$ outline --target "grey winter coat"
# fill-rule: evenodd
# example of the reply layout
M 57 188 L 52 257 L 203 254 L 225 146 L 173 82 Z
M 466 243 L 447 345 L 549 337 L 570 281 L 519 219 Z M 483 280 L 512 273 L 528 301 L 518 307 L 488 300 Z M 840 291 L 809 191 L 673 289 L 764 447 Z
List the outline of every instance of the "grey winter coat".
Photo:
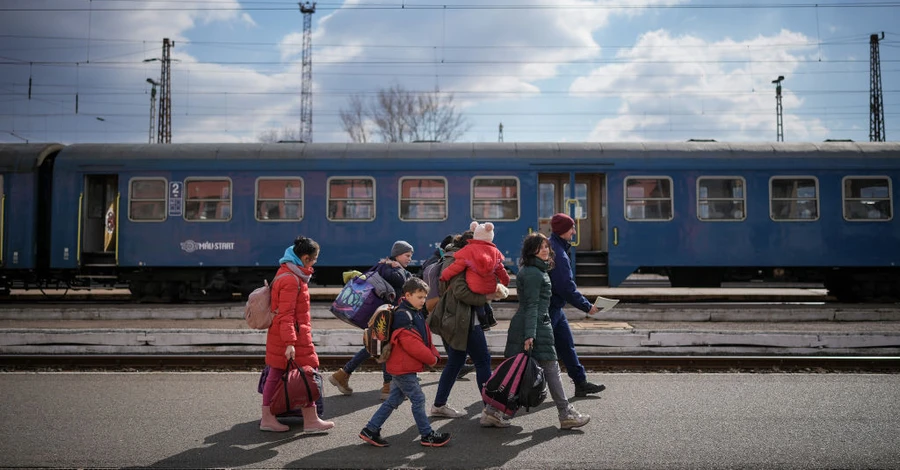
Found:
M 547 272 L 549 267 L 547 263 L 542 260 L 535 258 L 532 263 L 521 268 L 517 273 L 516 284 L 519 301 L 519 306 L 509 325 L 504 355 L 509 358 L 520 352 L 524 352 L 524 343 L 526 339 L 533 338 L 533 346 L 532 357 L 540 361 L 557 361 L 553 331 L 549 314 L 549 309 L 551 294 L 551 281 Z
M 473 325 L 474 313 L 472 307 L 484 305 L 487 301 L 486 296 L 472 292 L 465 281 L 465 272 L 455 276 L 448 282 L 440 282 L 441 297 L 428 319 L 428 324 L 432 331 L 442 337 L 448 346 L 459 351 L 467 351 L 468 339 L 468 334 Z M 446 252 L 442 265 L 442 269 L 453 263 L 454 259 L 452 255 L 455 250 Z

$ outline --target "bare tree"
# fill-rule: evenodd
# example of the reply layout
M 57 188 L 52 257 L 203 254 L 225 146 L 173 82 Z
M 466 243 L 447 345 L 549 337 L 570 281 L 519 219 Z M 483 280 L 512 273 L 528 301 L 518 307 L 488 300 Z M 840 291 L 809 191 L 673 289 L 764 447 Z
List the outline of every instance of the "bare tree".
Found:
M 286 127 L 279 129 L 270 129 L 260 132 L 257 136 L 257 141 L 265 143 L 288 142 L 297 142 L 301 140 L 299 129 Z
M 397 84 L 389 88 L 379 90 L 373 101 L 366 101 L 361 95 L 353 95 L 349 100 L 349 108 L 341 111 L 341 118 L 345 130 L 354 142 L 366 142 L 375 137 L 382 142 L 407 142 L 421 140 L 443 141 L 450 142 L 458 140 L 469 128 L 467 120 L 457 111 L 453 95 L 439 92 L 415 92 L 407 90 Z

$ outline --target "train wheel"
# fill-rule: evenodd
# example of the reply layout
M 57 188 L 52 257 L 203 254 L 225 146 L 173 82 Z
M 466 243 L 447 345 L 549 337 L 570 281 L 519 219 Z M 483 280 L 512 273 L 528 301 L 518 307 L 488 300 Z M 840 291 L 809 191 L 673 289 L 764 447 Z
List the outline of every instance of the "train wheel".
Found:
M 692 287 L 696 288 L 711 287 L 715 288 L 720 287 L 723 277 L 723 273 L 721 269 L 715 268 L 669 268 L 669 279 L 672 287 Z

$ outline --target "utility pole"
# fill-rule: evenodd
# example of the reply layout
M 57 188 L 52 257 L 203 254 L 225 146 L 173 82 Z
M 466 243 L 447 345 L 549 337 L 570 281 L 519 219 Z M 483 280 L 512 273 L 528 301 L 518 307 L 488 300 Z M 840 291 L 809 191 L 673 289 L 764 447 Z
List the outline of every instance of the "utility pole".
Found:
M 870 37 L 870 133 L 869 137 L 871 142 L 882 142 L 886 140 L 882 91 L 880 59 L 879 46 L 879 40 L 884 38 L 884 32 L 881 32 L 880 39 L 878 34 L 872 34 Z
M 164 37 L 162 52 L 160 84 L 161 84 L 160 94 L 157 143 L 171 143 L 171 137 L 172 133 L 171 124 L 171 47 L 174 46 L 174 42 Z
M 498 142 L 504 142 L 503 131 L 503 126 L 502 121 L 499 125 L 499 131 L 498 138 Z
M 146 81 L 152 86 L 151 90 L 150 101 L 150 119 L 149 126 L 148 143 L 152 144 L 153 142 L 155 130 L 155 122 L 156 114 L 155 116 L 156 106 L 156 94 L 157 92 L 156 87 L 160 85 L 160 83 L 155 81 L 151 78 L 147 78 Z
M 316 3 L 307 3 L 298 3 L 300 11 L 303 15 L 303 35 L 301 93 L 301 115 L 300 138 L 303 142 L 312 143 L 312 96 L 311 87 L 312 83 L 311 42 L 311 16 L 315 11 Z
M 784 76 L 778 76 L 777 79 L 772 81 L 772 83 L 776 84 L 776 133 L 777 131 L 776 140 L 778 142 L 784 142 L 783 127 L 783 118 L 782 114 L 783 110 L 782 105 L 782 88 L 781 83 L 784 79 Z

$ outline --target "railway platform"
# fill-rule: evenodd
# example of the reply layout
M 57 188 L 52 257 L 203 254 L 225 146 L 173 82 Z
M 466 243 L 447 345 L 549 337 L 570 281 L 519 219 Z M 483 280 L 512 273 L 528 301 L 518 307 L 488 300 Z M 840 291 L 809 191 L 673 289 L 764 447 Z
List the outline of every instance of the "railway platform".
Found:
M 566 309 L 579 354 L 587 355 L 900 355 L 900 305 L 781 304 L 747 303 L 739 304 L 679 303 L 675 304 L 620 304 L 611 310 L 591 317 L 571 307 Z M 234 302 L 221 304 L 150 305 L 130 304 L 29 305 L 7 304 L 0 306 L 0 354 L 264 354 L 265 331 L 249 329 L 243 321 L 243 303 Z M 313 302 L 313 334 L 319 355 L 353 355 L 362 345 L 361 330 L 333 318 L 327 302 Z M 493 354 L 502 354 L 509 322 L 517 306 L 516 302 L 497 302 L 494 309 L 500 324 L 486 333 L 488 344 Z

